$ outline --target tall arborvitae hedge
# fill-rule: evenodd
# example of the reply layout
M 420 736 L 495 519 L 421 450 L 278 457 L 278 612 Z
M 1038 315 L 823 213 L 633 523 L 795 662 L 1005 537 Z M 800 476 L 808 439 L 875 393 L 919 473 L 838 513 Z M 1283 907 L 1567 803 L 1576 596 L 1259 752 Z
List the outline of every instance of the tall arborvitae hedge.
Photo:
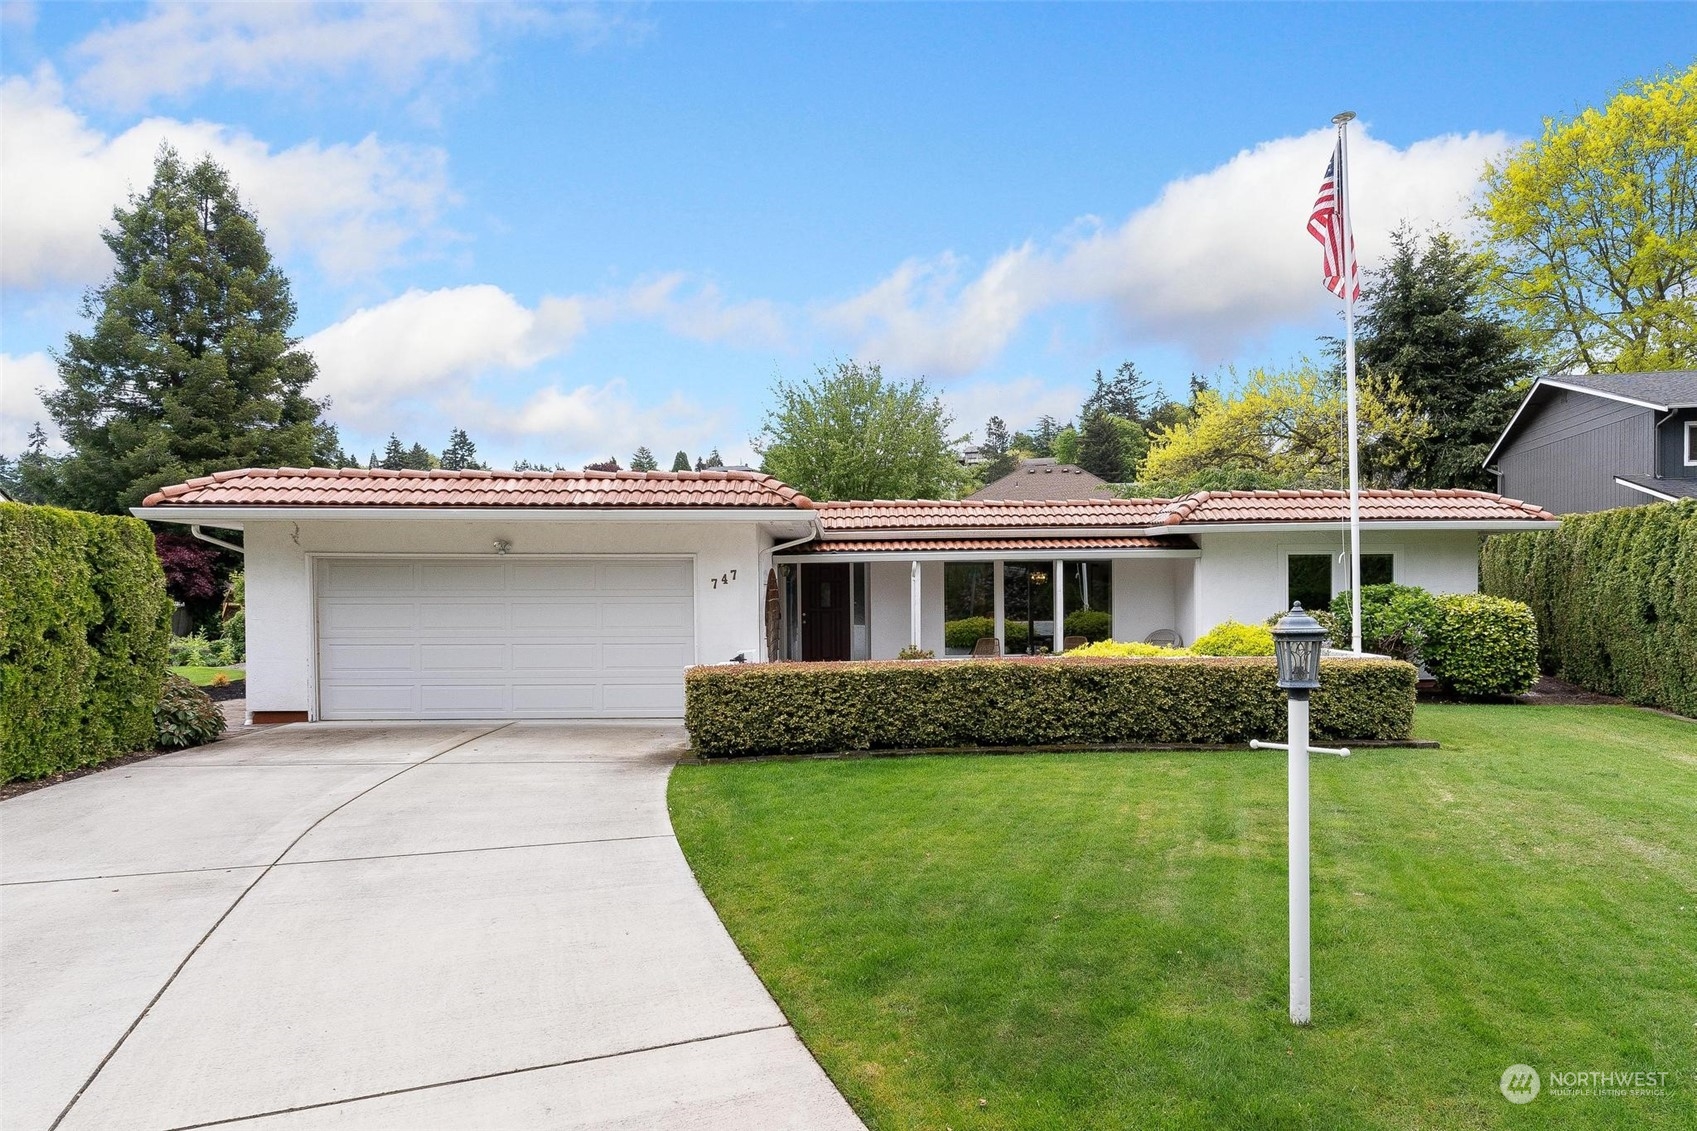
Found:
M 1559 531 L 1497 535 L 1487 539 L 1482 558 L 1482 584 L 1486 592 L 1527 602 L 1538 622 L 1541 664 L 1546 672 L 1592 690 L 1697 717 L 1697 499 L 1564 517 Z
M 30 778 L 98 762 L 154 743 L 154 714 L 165 669 L 172 607 L 149 529 L 140 520 L 0 502 L 0 780 Z

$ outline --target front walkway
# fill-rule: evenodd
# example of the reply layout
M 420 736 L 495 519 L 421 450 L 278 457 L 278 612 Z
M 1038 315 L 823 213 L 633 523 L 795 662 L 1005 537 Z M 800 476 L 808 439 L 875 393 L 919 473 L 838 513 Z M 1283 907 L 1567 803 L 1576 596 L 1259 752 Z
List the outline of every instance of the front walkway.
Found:
M 684 735 L 671 727 L 521 722 L 512 724 L 305 724 L 272 728 L 9 799 L 0 810 L 0 1123 L 10 1131 L 51 1128 L 179 1128 L 223 1124 L 271 1128 L 860 1127 L 741 957 L 695 884 L 666 818 L 665 782 Z

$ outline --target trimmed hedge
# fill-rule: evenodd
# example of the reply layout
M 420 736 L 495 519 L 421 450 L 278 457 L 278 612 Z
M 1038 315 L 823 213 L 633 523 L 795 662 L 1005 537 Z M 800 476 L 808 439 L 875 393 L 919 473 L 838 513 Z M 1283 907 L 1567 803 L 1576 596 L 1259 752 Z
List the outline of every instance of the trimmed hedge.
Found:
M 1481 558 L 1482 585 L 1486 592 L 1522 601 L 1529 605 L 1538 627 L 1540 663 L 1545 671 L 1589 689 L 1697 717 L 1697 499 L 1564 516 L 1557 531 L 1498 535 L 1487 538 Z
M 686 723 L 697 751 L 707 757 L 843 752 L 856 750 L 1142 744 L 1224 744 L 1284 736 L 1285 694 L 1277 688 L 1274 661 L 1261 658 L 1108 659 L 1058 658 L 918 663 L 895 661 L 724 665 L 692 668 L 686 674 Z M 1312 722 L 1316 739 L 1404 739 L 1412 733 L 1416 676 L 1413 666 L 1392 660 L 1323 660 L 1321 687 L 1312 698 Z
M 1194 642 L 1190 650 L 1199 656 L 1238 657 L 1274 655 L 1274 640 L 1271 629 L 1263 625 L 1247 625 L 1229 620 L 1214 627 Z
M 154 743 L 154 714 L 164 674 L 172 609 L 150 531 L 140 520 L 0 502 L 0 780 L 30 778 L 98 762 Z
M 1538 677 L 1536 621 L 1526 604 L 1515 600 L 1478 593 L 1472 594 L 1441 594 L 1433 598 L 1436 610 L 1420 652 L 1423 662 L 1442 688 L 1462 697 L 1517 695 L 1529 690 Z

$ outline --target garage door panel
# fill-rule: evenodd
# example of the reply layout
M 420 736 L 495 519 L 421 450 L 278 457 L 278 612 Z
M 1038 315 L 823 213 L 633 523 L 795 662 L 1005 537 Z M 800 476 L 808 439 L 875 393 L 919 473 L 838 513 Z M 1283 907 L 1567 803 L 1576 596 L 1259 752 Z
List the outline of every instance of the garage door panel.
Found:
M 551 601 L 527 600 L 511 602 L 513 625 L 536 630 L 582 629 L 598 631 L 603 620 L 599 601 L 592 596 L 583 597 L 570 596 Z
M 409 643 L 378 644 L 330 643 L 323 648 L 323 672 L 327 675 L 337 675 L 347 672 L 409 672 L 417 669 L 416 647 Z
M 320 714 L 326 718 L 676 717 L 683 708 L 682 670 L 694 660 L 693 565 L 681 560 L 617 559 L 534 561 L 442 559 L 399 561 L 324 559 L 319 568 Z
M 607 562 L 599 564 L 598 588 L 605 591 L 670 592 L 687 591 L 692 587 L 692 565 L 687 562 L 677 561 L 637 562 Z
M 418 609 L 413 603 L 369 603 L 339 598 L 323 601 L 320 610 L 320 631 L 323 636 L 335 636 L 352 633 L 362 633 L 372 630 L 408 630 L 416 627 L 418 622 Z
M 501 562 L 440 561 L 419 563 L 418 568 L 418 588 L 421 593 L 503 593 L 506 589 L 506 564 Z
M 506 715 L 509 705 L 509 688 L 504 684 L 488 684 L 448 682 L 436 683 L 427 682 L 421 686 L 421 701 L 426 711 L 437 717 L 485 717 Z
M 592 671 L 600 666 L 600 644 L 592 642 L 586 643 L 564 644 L 557 643 L 539 644 L 514 643 L 511 649 L 513 671 L 529 672 L 543 670 Z
M 419 707 L 419 688 L 415 685 L 354 684 L 326 681 L 321 684 L 320 699 L 321 714 L 328 718 L 401 718 L 417 716 Z
M 580 683 L 576 684 L 515 684 L 512 689 L 513 713 L 541 717 L 563 717 L 601 713 L 601 684 Z
M 477 644 L 454 643 L 450 644 L 420 644 L 419 649 L 419 668 L 427 672 L 450 671 L 505 671 L 508 666 L 508 646 L 504 644 Z
M 517 592 L 544 591 L 557 592 L 594 592 L 597 587 L 597 571 L 594 562 L 514 562 L 511 568 L 511 588 Z
M 615 632 L 621 630 L 664 629 L 674 633 L 688 633 L 692 630 L 693 614 L 692 602 L 686 597 L 612 597 L 604 602 L 601 613 L 602 627 Z
M 419 626 L 425 629 L 461 629 L 476 632 L 500 632 L 510 626 L 510 612 L 507 603 L 498 601 L 472 602 L 446 602 L 424 601 L 419 604 L 416 619 Z
M 691 646 L 683 642 L 650 641 L 646 642 L 610 643 L 602 646 L 602 664 L 609 669 L 655 669 L 680 671 L 690 663 Z

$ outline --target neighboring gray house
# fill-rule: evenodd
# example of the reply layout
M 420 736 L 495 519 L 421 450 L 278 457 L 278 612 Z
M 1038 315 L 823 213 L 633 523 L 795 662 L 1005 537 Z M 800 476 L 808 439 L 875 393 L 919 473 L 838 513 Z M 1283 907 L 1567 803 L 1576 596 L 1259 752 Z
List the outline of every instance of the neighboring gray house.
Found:
M 1030 458 L 1021 461 L 1013 472 L 989 483 L 966 498 L 971 501 L 990 500 L 1050 501 L 1092 498 L 1115 498 L 1115 492 L 1105 480 L 1075 465 L 1063 464 L 1052 458 Z
M 1532 499 L 1556 514 L 1577 513 L 1697 496 L 1697 370 L 1627 374 L 1583 375 L 1560 374 L 1537 379 L 1484 464 L 1497 478 L 1499 493 L 1512 498 Z

